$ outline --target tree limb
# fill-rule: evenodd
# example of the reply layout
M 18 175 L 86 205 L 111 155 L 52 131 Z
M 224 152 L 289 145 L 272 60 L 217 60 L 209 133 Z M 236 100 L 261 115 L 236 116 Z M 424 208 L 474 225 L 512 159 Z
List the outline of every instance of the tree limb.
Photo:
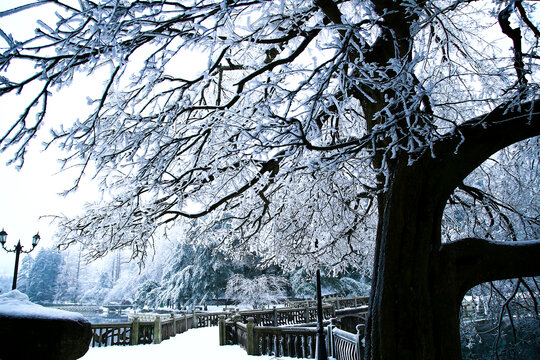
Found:
M 442 245 L 440 251 L 441 256 L 447 260 L 449 265 L 448 270 L 453 269 L 459 292 L 462 296 L 472 287 L 484 282 L 513 278 L 536 276 L 540 275 L 540 239 L 530 241 L 508 242 L 494 241 L 478 238 L 466 238 Z
M 540 135 L 540 99 L 516 105 L 503 104 L 485 115 L 469 120 L 458 126 L 452 134 L 437 139 L 432 146 L 434 156 L 431 166 L 437 166 L 438 170 L 432 172 L 433 176 L 438 176 L 439 186 L 443 188 L 441 195 L 448 199 L 452 191 L 462 183 L 463 179 L 492 155 L 499 150 L 525 139 Z
M 540 32 L 538 28 L 532 23 L 528 17 L 526 12 L 522 4 L 522 1 L 517 1 L 516 0 L 515 5 L 519 12 L 522 19 L 529 28 L 533 31 L 534 35 L 538 38 L 540 38 Z
M 525 75 L 521 41 L 521 32 L 519 27 L 515 28 L 511 27 L 509 19 L 512 11 L 514 7 L 514 2 L 511 2 L 508 6 L 499 13 L 498 20 L 503 33 L 509 37 L 513 41 L 514 59 L 514 65 L 518 79 L 518 83 L 521 91 L 526 85 L 527 81 Z

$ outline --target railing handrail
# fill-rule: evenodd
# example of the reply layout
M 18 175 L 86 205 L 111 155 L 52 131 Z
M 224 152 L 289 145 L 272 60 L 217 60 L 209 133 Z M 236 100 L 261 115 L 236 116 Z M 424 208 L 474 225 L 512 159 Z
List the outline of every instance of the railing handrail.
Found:
M 195 310 L 179 314 L 173 313 L 162 313 L 158 314 L 146 313 L 135 315 L 128 322 L 114 323 L 92 324 L 92 329 L 100 329 L 99 333 L 93 330 L 94 341 L 99 340 L 99 346 L 104 346 L 118 344 L 126 345 L 126 337 L 128 337 L 127 344 L 137 344 L 141 336 L 147 341 L 158 343 L 163 340 L 192 328 L 202 326 L 216 326 L 218 318 L 233 315 L 232 311 L 223 311 L 207 312 Z M 240 318 L 255 317 L 262 315 L 269 315 L 274 317 L 259 318 L 263 324 L 274 323 L 274 325 L 308 320 L 313 317 L 313 311 L 317 309 L 314 304 L 310 307 L 312 300 L 303 300 L 298 305 L 307 304 L 308 306 L 285 307 L 235 311 Z M 296 326 L 289 330 L 282 330 L 288 328 L 276 326 L 253 326 L 253 331 L 261 335 L 265 331 L 274 332 L 279 331 L 289 334 L 299 333 L 311 334 L 311 330 L 304 330 L 302 326 Z M 331 313 L 342 312 L 335 305 L 326 303 L 323 307 L 327 312 L 330 308 Z M 242 331 L 247 331 L 247 324 L 236 321 Z M 290 314 L 295 312 L 299 313 L 285 319 L 281 318 L 279 314 Z M 353 300 L 356 298 L 340 298 L 344 300 Z M 359 307 L 347 311 L 358 311 Z M 146 320 L 150 316 L 154 316 L 153 320 Z M 137 332 L 134 338 L 133 332 Z M 311 327 L 304 328 L 311 329 Z
M 242 322 L 238 322 L 237 321 L 236 326 L 239 328 L 245 331 L 247 331 L 247 324 L 241 323 Z
M 333 336 L 337 336 L 345 340 L 356 344 L 357 340 L 357 338 L 356 334 L 353 334 L 349 332 L 342 330 L 338 328 L 334 327 L 332 330 L 333 334 Z
M 105 328 L 109 327 L 114 328 L 125 327 L 129 327 L 133 324 L 130 322 L 126 323 L 107 323 L 95 324 L 91 324 L 91 327 L 94 328 Z
M 317 327 L 302 327 L 298 326 L 292 327 L 286 327 L 264 326 L 255 326 L 254 331 L 255 333 L 284 334 L 317 334 Z
M 248 355 L 267 355 L 310 358 L 315 357 L 315 344 L 317 336 L 317 327 L 304 324 L 299 326 L 263 326 L 254 324 L 255 318 L 251 317 L 247 319 L 247 324 L 238 314 L 231 319 L 221 318 L 219 323 L 220 345 L 239 345 L 247 351 Z M 334 317 L 324 329 L 328 346 L 329 355 L 337 360 L 352 359 L 361 359 L 363 354 L 361 339 L 363 335 L 363 325 L 357 325 L 355 334 L 336 328 Z M 366 308 L 362 306 L 342 312 L 344 316 L 356 314 L 364 315 Z

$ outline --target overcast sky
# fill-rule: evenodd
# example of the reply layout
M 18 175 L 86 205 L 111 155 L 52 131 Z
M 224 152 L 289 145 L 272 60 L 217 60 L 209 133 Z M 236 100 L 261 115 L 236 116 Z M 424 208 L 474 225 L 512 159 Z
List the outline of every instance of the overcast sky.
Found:
M 53 245 L 55 227 L 50 224 L 50 218 L 39 218 L 44 215 L 74 214 L 80 211 L 84 202 L 96 197 L 95 187 L 86 187 L 81 192 L 63 197 L 57 194 L 70 187 L 73 180 L 73 174 L 58 174 L 60 167 L 57 159 L 63 155 L 59 150 L 53 149 L 44 153 L 42 142 L 50 138 L 49 131 L 51 127 L 57 128 L 61 123 L 69 123 L 82 115 L 81 109 L 86 108 L 86 95 L 76 88 L 53 97 L 45 126 L 41 130 L 39 138 L 35 139 L 26 158 L 23 168 L 19 171 L 12 165 L 6 166 L 12 152 L 0 153 L 0 229 L 4 229 L 8 234 L 6 247 L 13 248 L 19 238 L 24 249 L 30 249 L 32 236 L 39 232 L 42 242 L 32 254 L 34 257 L 40 247 Z M 0 96 L 0 135 L 4 134 L 6 129 L 16 120 L 22 109 L 23 100 L 28 99 L 28 92 L 24 92 L 19 95 Z M 16 41 L 33 33 L 35 28 L 35 20 L 30 20 L 26 13 L 24 17 L 11 15 L 6 17 L 0 17 L 0 28 L 7 34 L 13 34 Z M 15 258 L 14 254 L 0 250 L 0 274 L 12 274 Z M 0 12 L 16 4 L 21 5 L 26 1 L 0 0 Z M 0 37 L 0 51 L 6 48 L 6 43 Z M 44 9 L 35 9 L 34 14 L 40 14 Z M 26 24 L 21 27 L 21 21 Z
M 45 124 L 34 141 L 27 156 L 22 171 L 17 171 L 14 166 L 6 166 L 10 153 L 0 153 L 0 229 L 4 228 L 8 235 L 8 245 L 11 249 L 19 238 L 25 248 L 30 248 L 32 236 L 39 231 L 44 246 L 52 246 L 55 240 L 54 235 L 55 227 L 50 224 L 50 219 L 39 217 L 45 215 L 57 215 L 61 214 L 72 215 L 81 211 L 85 202 L 96 200 L 100 197 L 96 185 L 87 177 L 80 190 L 63 198 L 57 194 L 71 187 L 76 172 L 58 174 L 60 167 L 57 159 L 65 155 L 57 149 L 48 150 L 44 154 L 42 142 L 50 139 L 49 129 L 58 129 L 61 124 L 68 126 L 78 119 L 84 120 L 88 112 L 87 98 L 98 98 L 102 91 L 105 77 L 101 81 L 99 72 L 108 70 L 101 68 L 97 73 L 88 78 L 83 75 L 77 75 L 71 86 L 50 98 Z M 16 41 L 33 35 L 36 27 L 36 18 L 43 17 L 47 10 L 46 6 L 40 6 L 21 16 L 19 14 L 0 17 L 0 28 L 7 34 L 13 34 Z M 22 103 L 32 91 L 31 87 L 20 95 L 0 96 L 0 136 L 15 122 L 22 110 Z M 196 49 L 192 56 L 180 56 L 177 61 L 171 63 L 180 76 L 188 77 L 201 72 L 205 67 L 207 58 Z M 0 274 L 13 274 L 14 255 L 0 251 Z M 0 15 L 3 10 L 13 8 L 14 0 L 0 0 Z M 6 43 L 0 36 L 0 51 L 6 47 Z M 17 0 L 16 4 L 21 5 L 31 1 L 27 0 Z M 25 68 L 21 67 L 16 70 L 22 72 Z M 36 254 L 39 249 L 35 249 L 32 255 Z M 25 69 L 32 71 L 33 66 Z
M 24 165 L 20 171 L 15 165 L 7 165 L 13 152 L 0 153 L 0 227 L 8 233 L 7 242 L 7 247 L 12 248 L 20 238 L 22 246 L 29 250 L 33 235 L 39 232 L 42 242 L 39 246 L 52 246 L 55 241 L 54 237 L 55 227 L 47 215 L 77 214 L 81 211 L 84 203 L 98 198 L 97 185 L 89 184 L 90 180 L 85 181 L 80 190 L 64 197 L 59 194 L 72 186 L 77 171 L 60 172 L 61 165 L 58 159 L 66 155 L 54 146 L 44 152 L 43 141 L 48 140 L 50 136 L 48 131 L 50 127 L 56 127 L 64 120 L 72 120 L 76 119 L 81 108 L 85 107 L 85 97 L 79 95 L 74 91 L 74 96 L 59 95 L 51 108 L 47 121 L 39 136 L 34 141 L 25 157 Z M 24 95 L 16 97 L 0 98 L 0 134 L 4 133 L 6 125 L 17 117 L 16 112 L 22 110 L 18 103 L 24 99 Z M 12 273 L 15 255 L 0 251 L 0 274 Z M 34 257 L 39 249 L 33 251 Z

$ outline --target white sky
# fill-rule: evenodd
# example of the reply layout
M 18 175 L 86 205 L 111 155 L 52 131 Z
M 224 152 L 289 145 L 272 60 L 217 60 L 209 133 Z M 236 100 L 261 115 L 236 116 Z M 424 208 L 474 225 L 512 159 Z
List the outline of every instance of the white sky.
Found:
M 57 195 L 70 186 L 74 178 L 66 174 L 58 175 L 60 164 L 55 160 L 63 154 L 57 149 L 43 153 L 43 141 L 50 138 L 49 130 L 52 126 L 56 128 L 62 123 L 68 123 L 81 117 L 81 109 L 86 108 L 86 96 L 80 96 L 85 93 L 76 89 L 72 91 L 64 91 L 58 96 L 53 96 L 50 110 L 45 125 L 41 130 L 39 138 L 35 139 L 27 154 L 24 167 L 19 171 L 12 165 L 7 167 L 6 162 L 10 159 L 10 152 L 0 154 L 0 229 L 4 229 L 8 234 L 6 247 L 13 248 L 19 238 L 24 249 L 30 249 L 32 236 L 39 232 L 42 241 L 33 252 L 32 257 L 38 252 L 40 247 L 51 247 L 54 242 L 54 227 L 50 223 L 50 219 L 39 217 L 45 215 L 73 214 L 80 211 L 84 202 L 96 196 L 96 187 L 87 187 L 78 193 L 69 195 L 65 198 Z M 18 116 L 22 109 L 20 105 L 28 96 L 28 92 L 23 92 L 19 95 L 0 96 L 0 134 L 3 135 L 6 129 Z M 6 17 L 0 17 L 0 27 L 6 34 L 13 34 L 17 41 L 34 32 L 33 21 L 26 20 L 17 15 L 11 15 Z M 14 254 L 0 250 L 0 275 L 5 274 L 12 275 L 15 258 Z M 0 12 L 16 4 L 11 0 L 0 0 Z M 4 40 L 0 38 L 0 52 L 6 45 Z M 28 1 L 16 1 L 17 6 Z M 36 9 L 32 11 L 39 13 L 43 9 Z M 21 21 L 25 22 L 24 26 L 19 25 Z
M 101 94 L 103 83 L 97 73 L 90 78 L 83 78 L 83 75 L 76 75 L 72 85 L 49 98 L 49 105 L 43 128 L 38 133 L 39 138 L 35 139 L 26 157 L 25 164 L 20 172 L 13 165 L 5 166 L 11 152 L 0 153 L 0 229 L 4 228 L 8 235 L 8 247 L 12 248 L 20 238 L 24 248 L 29 249 L 33 235 L 39 231 L 41 238 L 40 247 L 44 246 L 48 247 L 54 244 L 55 227 L 50 224 L 50 218 L 39 218 L 45 215 L 73 215 L 82 211 L 83 203 L 99 199 L 97 185 L 86 178 L 79 190 L 65 198 L 58 195 L 63 191 L 70 188 L 77 174 L 76 170 L 66 173 L 58 174 L 60 164 L 57 159 L 66 155 L 56 148 L 52 148 L 44 152 L 42 142 L 50 139 L 49 129 L 59 129 L 60 124 L 70 125 L 77 119 L 86 119 L 87 97 L 96 98 Z M 42 17 L 47 8 L 43 6 L 32 9 L 22 17 L 18 14 L 0 17 L 0 28 L 7 34 L 13 34 L 15 40 L 21 40 L 32 35 L 37 26 L 34 19 Z M 11 94 L 0 97 L 0 137 L 4 134 L 5 130 L 17 119 L 22 110 L 21 105 L 33 90 L 29 88 L 27 92 L 23 91 L 20 95 Z M 201 54 L 197 53 L 192 56 L 183 56 L 180 63 L 175 63 L 175 67 L 182 69 L 182 77 L 202 70 L 206 64 L 201 61 Z M 0 275 L 12 275 L 15 256 L 0 249 Z M 12 8 L 15 2 L 11 0 L 0 0 L 0 12 Z M 0 51 L 7 46 L 5 41 L 0 37 Z M 15 4 L 19 5 L 30 2 L 29 0 L 20 0 Z M 33 251 L 32 256 L 39 252 L 38 248 Z M 34 120 L 34 115 L 28 118 Z
M 5 166 L 6 155 L 0 156 L 0 197 L 1 201 L 0 210 L 0 228 L 4 228 L 8 234 L 7 241 L 7 247 L 12 248 L 20 238 L 23 248 L 29 249 L 33 235 L 39 232 L 42 240 L 38 247 L 44 246 L 48 247 L 53 244 L 54 227 L 50 223 L 50 219 L 39 217 L 43 215 L 70 214 L 79 212 L 84 201 L 84 193 L 73 194 L 65 198 L 58 195 L 69 183 L 65 177 L 54 175 L 58 168 L 54 153 L 44 154 L 34 150 L 28 157 L 27 162 L 21 171 L 17 171 L 13 166 L 9 167 Z M 1 250 L 0 257 L 0 274 L 12 274 L 15 256 Z M 33 252 L 37 253 L 38 249 Z

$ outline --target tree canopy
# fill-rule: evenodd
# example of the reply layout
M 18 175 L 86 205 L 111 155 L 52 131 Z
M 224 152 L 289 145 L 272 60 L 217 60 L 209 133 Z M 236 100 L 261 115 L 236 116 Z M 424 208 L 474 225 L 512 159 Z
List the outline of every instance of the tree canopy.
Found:
M 12 150 L 13 160 L 22 164 L 26 148 L 46 121 L 49 103 L 84 76 L 104 81 L 97 96 L 89 98 L 90 113 L 66 127 L 53 127 L 51 141 L 68 151 L 64 166 L 80 166 L 82 174 L 94 171 L 107 195 L 79 217 L 61 219 L 62 243 L 82 242 L 96 258 L 118 247 L 131 247 L 134 257 L 142 260 L 159 227 L 195 218 L 200 236 L 223 221 L 223 248 L 258 251 L 268 263 L 315 265 L 321 263 L 341 268 L 373 262 L 373 283 L 367 332 L 369 358 L 454 358 L 456 310 L 465 291 L 483 281 L 540 274 L 533 256 L 538 254 L 539 235 L 538 162 L 540 123 L 538 116 L 538 14 L 533 2 L 444 0 L 436 1 L 249 0 L 229 1 L 72 1 L 42 0 L 0 12 L 0 18 L 46 8 L 55 10 L 55 19 L 44 18 L 31 38 L 16 38 L 14 29 L 2 29 L 0 95 L 22 93 L 27 104 L 0 139 L 2 150 Z M 396 304 L 412 310 L 405 316 L 392 309 Z M 505 258 L 510 265 L 497 267 Z
M 92 112 L 66 129 L 52 127 L 53 142 L 70 151 L 66 166 L 96 167 L 104 187 L 111 192 L 107 202 L 94 204 L 80 219 L 64 219 L 64 241 L 82 240 L 99 255 L 111 247 L 130 246 L 141 257 L 158 225 L 184 218 L 214 217 L 231 221 L 231 242 L 260 246 L 278 263 L 291 256 L 311 258 L 315 254 L 324 262 L 340 263 L 352 256 L 354 263 L 367 254 L 376 225 L 374 199 L 387 186 L 386 159 L 394 157 L 397 150 L 407 151 L 411 162 L 449 133 L 463 136 L 462 123 L 497 108 L 506 109 L 537 96 L 537 30 L 530 18 L 532 8 L 521 2 L 424 1 L 397 3 L 353 1 L 275 1 L 197 2 L 133 1 L 71 2 L 39 1 L 2 12 L 2 16 L 15 16 L 32 9 L 54 7 L 56 19 L 39 21 L 34 37 L 19 40 L 11 35 L 16 29 L 3 29 L 4 50 L 1 65 L 8 75 L 2 78 L 1 93 L 24 92 L 28 105 L 1 139 L 2 149 L 15 148 L 13 160 L 23 162 L 26 147 L 45 120 L 48 102 L 54 101 L 54 92 L 77 79 L 76 71 L 105 80 L 100 96 L 90 99 Z M 26 72 L 18 73 L 22 62 L 34 63 Z M 318 239 L 321 246 L 316 250 L 312 239 Z

